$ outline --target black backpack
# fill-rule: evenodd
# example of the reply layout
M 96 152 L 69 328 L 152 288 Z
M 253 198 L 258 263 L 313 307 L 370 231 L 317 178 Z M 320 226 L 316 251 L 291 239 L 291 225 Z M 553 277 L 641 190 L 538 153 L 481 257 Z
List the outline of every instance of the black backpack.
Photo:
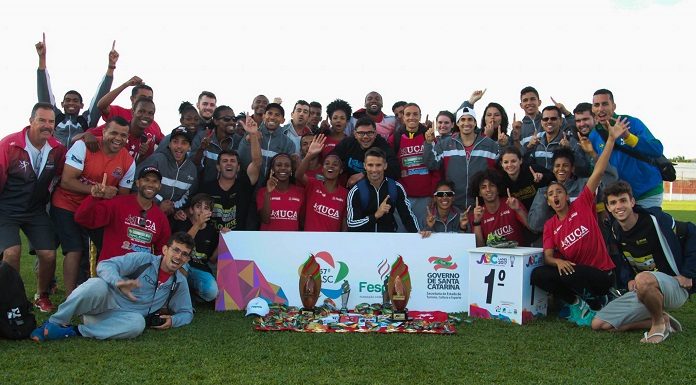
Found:
M 27 299 L 23 282 L 19 273 L 11 266 L 4 262 L 0 262 L 0 338 L 15 339 L 15 340 L 28 338 L 30 334 L 36 327 L 36 320 L 32 310 L 32 305 Z

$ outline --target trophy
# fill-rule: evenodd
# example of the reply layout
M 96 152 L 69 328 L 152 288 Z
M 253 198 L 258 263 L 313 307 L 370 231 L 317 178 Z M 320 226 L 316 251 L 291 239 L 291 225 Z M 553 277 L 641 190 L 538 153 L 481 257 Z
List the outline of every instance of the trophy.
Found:
M 341 307 L 340 311 L 344 314 L 348 312 L 348 308 L 347 306 L 350 293 L 350 286 L 347 280 L 344 280 L 341 286 Z
M 315 258 L 311 253 L 307 260 L 301 265 L 300 270 L 299 289 L 301 300 L 303 307 L 301 310 L 302 314 L 307 316 L 315 314 L 317 300 L 320 294 L 321 286 L 321 280 L 320 267 Z
M 389 275 L 386 275 L 386 276 L 383 282 L 382 301 L 382 308 L 385 309 L 390 308 L 391 306 L 388 289 L 387 291 L 388 285 Z
M 408 271 L 408 267 L 404 262 L 402 256 L 399 255 L 397 259 L 392 265 L 388 281 L 387 288 L 393 307 L 393 313 L 391 319 L 394 321 L 404 321 L 408 320 L 407 311 L 406 307 L 410 296 L 411 288 L 410 276 Z

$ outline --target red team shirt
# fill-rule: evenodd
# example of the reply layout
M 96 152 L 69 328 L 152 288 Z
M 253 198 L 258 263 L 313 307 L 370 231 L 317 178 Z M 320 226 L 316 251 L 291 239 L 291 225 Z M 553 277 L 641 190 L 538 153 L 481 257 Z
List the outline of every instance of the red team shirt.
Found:
M 494 214 L 490 214 L 484 206 L 484 212 L 481 221 L 481 229 L 484 242 L 487 240 L 488 234 L 493 233 L 499 236 L 503 236 L 509 240 L 517 241 L 521 246 L 526 244 L 523 235 L 523 224 L 517 219 L 517 215 L 514 210 L 510 209 L 505 201 L 501 198 L 498 210 Z M 469 213 L 469 220 L 471 224 L 473 221 L 473 213 Z
M 543 235 L 543 249 L 554 249 L 560 253 L 564 259 L 574 263 L 593 267 L 603 271 L 609 271 L 615 267 L 609 256 L 598 225 L 595 204 L 595 193 L 585 186 L 579 196 L 570 204 L 568 214 L 562 221 L 555 215 L 545 223 Z
M 326 190 L 322 181 L 310 178 L 305 189 L 305 202 L 306 202 L 304 231 L 339 232 L 345 219 L 346 211 L 346 206 L 348 190 L 340 185 L 331 193 Z
M 304 201 L 304 189 L 295 185 L 290 185 L 288 191 L 280 192 L 276 189 L 271 194 L 271 215 L 269 224 L 261 223 L 260 231 L 298 231 L 300 227 L 300 216 Z M 264 204 L 264 197 L 267 190 L 265 186 L 257 192 L 257 207 L 260 211 Z
M 139 151 L 141 142 L 141 138 L 137 136 L 131 135 L 129 131 L 127 142 L 127 145 L 124 147 L 128 153 L 131 157 L 135 158 Z M 155 138 L 152 134 L 144 133 L 150 140 L 150 143 L 146 152 L 142 157 L 138 156 L 140 162 L 141 161 L 149 156 L 154 152 L 155 146 Z M 87 131 L 87 132 L 92 134 L 96 137 L 101 138 L 103 134 L 104 125 L 92 128 Z
M 136 193 L 127 195 L 120 195 L 108 200 L 94 198 L 90 195 L 83 202 L 75 213 L 75 220 L 78 224 L 91 229 L 104 227 L 103 243 L 99 259 L 100 261 L 132 252 L 146 252 L 160 255 L 171 234 L 170 224 L 167 218 L 157 205 L 154 205 L 142 215 L 142 208 L 138 202 Z

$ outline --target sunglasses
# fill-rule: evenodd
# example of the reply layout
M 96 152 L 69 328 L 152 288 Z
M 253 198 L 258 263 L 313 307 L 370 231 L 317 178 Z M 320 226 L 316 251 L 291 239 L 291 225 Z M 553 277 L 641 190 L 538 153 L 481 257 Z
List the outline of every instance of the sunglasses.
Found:
M 559 117 L 543 117 L 541 120 L 545 122 L 548 121 L 555 121 L 559 120 Z
M 442 198 L 443 197 L 454 197 L 455 193 L 454 191 L 436 191 L 433 195 L 436 197 Z
M 224 116 L 219 119 L 224 121 L 225 122 L 229 122 L 238 120 L 235 118 L 237 117 L 229 116 Z

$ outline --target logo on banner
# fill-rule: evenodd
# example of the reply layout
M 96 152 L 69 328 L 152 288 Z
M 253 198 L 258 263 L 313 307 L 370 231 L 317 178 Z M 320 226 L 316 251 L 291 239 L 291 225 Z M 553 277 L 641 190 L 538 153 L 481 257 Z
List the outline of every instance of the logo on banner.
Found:
M 494 254 L 484 253 L 476 263 L 478 264 L 489 265 L 503 266 L 507 265 L 508 261 L 508 256 L 501 256 Z M 514 264 L 514 257 L 510 257 L 511 259 L 511 264 Z M 515 266 L 510 266 L 513 267 Z
M 537 255 L 530 255 L 527 262 L 525 266 L 527 267 L 532 266 L 541 265 L 543 262 L 543 255 L 539 254 Z
M 442 269 L 454 270 L 458 267 L 456 261 L 454 264 L 452 261 L 452 256 L 443 257 L 432 256 L 428 258 L 428 262 L 434 265 L 434 270 L 436 271 Z
M 335 261 L 332 255 L 326 251 L 320 251 L 314 255 L 321 267 L 322 285 L 321 293 L 329 298 L 336 299 L 341 296 L 341 283 L 349 275 L 349 267 L 345 262 L 339 261 Z

